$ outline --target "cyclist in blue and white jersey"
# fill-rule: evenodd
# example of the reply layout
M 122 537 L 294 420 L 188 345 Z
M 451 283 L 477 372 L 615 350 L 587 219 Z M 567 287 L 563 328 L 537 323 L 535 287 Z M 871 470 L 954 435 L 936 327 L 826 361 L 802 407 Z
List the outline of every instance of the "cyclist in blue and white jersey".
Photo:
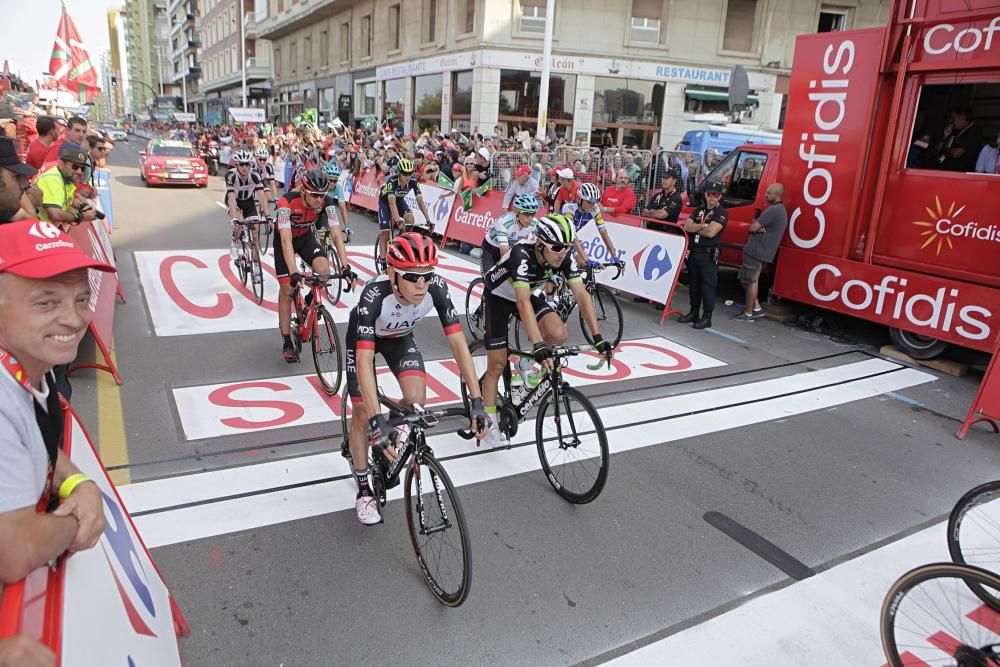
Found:
M 569 202 L 563 205 L 563 214 L 571 220 L 576 233 L 573 243 L 578 266 L 594 266 L 600 263 L 589 258 L 579 238 L 579 232 L 592 221 L 596 224 L 599 233 L 614 263 L 620 265 L 624 264 L 610 238 L 599 205 L 601 194 L 600 189 L 594 183 L 583 183 L 578 188 L 579 203 Z
M 340 220 L 348 221 L 348 214 L 346 203 L 340 183 L 341 169 L 335 160 L 331 160 L 324 165 L 323 172 L 329 180 L 330 188 L 326 194 L 321 212 L 315 223 L 316 229 L 320 234 L 329 234 L 333 240 L 342 267 L 349 267 L 348 258 L 346 252 L 344 236 L 349 230 L 345 230 Z M 348 287 L 352 287 L 354 283 L 352 280 Z M 357 280 L 356 274 L 353 279 Z
M 535 226 L 537 222 L 534 216 L 541 204 L 533 194 L 524 193 L 515 196 L 513 200 L 514 211 L 503 215 L 495 220 L 493 224 L 486 234 L 482 245 L 481 268 L 484 274 L 499 262 L 503 256 L 507 254 L 512 246 L 521 241 L 533 240 Z

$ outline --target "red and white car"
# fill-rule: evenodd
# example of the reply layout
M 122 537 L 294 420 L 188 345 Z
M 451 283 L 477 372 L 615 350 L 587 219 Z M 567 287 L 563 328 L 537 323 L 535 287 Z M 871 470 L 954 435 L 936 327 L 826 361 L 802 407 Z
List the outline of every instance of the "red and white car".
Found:
M 206 163 L 202 160 L 189 142 L 154 139 L 149 142 L 145 151 L 140 151 L 140 175 L 147 185 L 190 184 L 205 188 L 208 183 L 208 171 Z

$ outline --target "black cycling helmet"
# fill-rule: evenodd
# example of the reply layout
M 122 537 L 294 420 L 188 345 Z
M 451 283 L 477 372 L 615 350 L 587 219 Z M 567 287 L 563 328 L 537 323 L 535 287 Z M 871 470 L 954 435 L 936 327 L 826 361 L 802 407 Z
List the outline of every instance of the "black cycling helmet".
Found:
M 328 177 L 320 169 L 312 169 L 303 173 L 301 177 L 301 186 L 304 191 L 313 194 L 325 193 L 330 189 L 330 185 Z

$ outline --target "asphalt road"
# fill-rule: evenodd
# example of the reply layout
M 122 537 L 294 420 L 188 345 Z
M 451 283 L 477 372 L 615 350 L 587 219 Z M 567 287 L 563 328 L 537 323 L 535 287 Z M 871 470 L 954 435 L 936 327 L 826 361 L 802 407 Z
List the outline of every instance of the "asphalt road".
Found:
M 414 559 L 400 501 L 390 502 L 382 525 L 365 529 L 354 520 L 351 483 L 338 454 L 340 423 L 308 383 L 310 360 L 292 368 L 282 360 L 274 314 L 211 311 L 242 298 L 214 293 L 227 237 L 221 178 L 212 178 L 207 189 L 149 189 L 137 177 L 137 139 L 118 144 L 112 157 L 115 236 L 121 282 L 128 301 L 116 309 L 115 348 L 124 383 L 118 393 L 104 375 L 86 370 L 76 374 L 74 402 L 90 429 L 193 632 L 179 644 L 186 665 L 525 664 L 600 663 L 704 628 L 747 605 L 776 595 L 813 596 L 804 586 L 845 566 L 879 600 L 896 569 L 859 566 L 890 547 L 922 562 L 924 555 L 896 540 L 938 523 L 964 491 L 995 476 L 1000 463 L 995 437 L 977 427 L 964 442 L 953 439 L 981 375 L 954 378 L 876 357 L 886 333 L 858 322 L 843 322 L 846 337 L 835 340 L 769 321 L 740 325 L 717 313 L 713 332 L 660 321 L 652 307 L 625 301 L 626 332 L 621 379 L 582 385 L 607 421 L 613 455 L 608 486 L 595 503 L 568 505 L 546 483 L 530 446 L 502 453 L 461 450 L 444 428 L 431 440 L 457 484 L 470 528 L 474 566 L 471 596 L 461 608 L 445 609 L 430 596 Z M 780 605 L 754 621 L 763 625 L 731 648 L 734 663 L 771 665 L 880 664 L 876 614 L 855 638 L 836 643 L 844 652 L 801 658 L 810 645 L 795 627 L 804 611 Z M 416 333 L 426 361 L 448 358 L 438 323 L 425 322 Z M 351 213 L 358 252 L 374 240 L 375 225 L 368 215 Z M 188 317 L 168 302 L 170 279 L 200 317 Z M 833 637 L 845 612 L 831 606 L 816 630 Z M 724 275 L 725 295 L 740 300 L 734 274 Z M 651 658 L 660 664 L 686 664 L 667 655 Z M 684 310 L 687 295 L 680 291 L 673 305 Z M 742 663 L 741 650 L 759 657 Z

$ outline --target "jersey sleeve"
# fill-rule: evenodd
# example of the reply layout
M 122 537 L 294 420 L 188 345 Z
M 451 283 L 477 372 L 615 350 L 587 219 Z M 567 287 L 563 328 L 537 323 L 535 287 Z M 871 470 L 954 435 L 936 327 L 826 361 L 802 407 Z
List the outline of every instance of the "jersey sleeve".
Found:
M 440 275 L 436 275 L 432 281 L 428 289 L 432 297 L 434 306 L 437 312 L 446 336 L 462 331 L 461 324 L 456 310 L 451 299 L 448 287 L 445 281 Z
M 592 215 L 595 222 L 597 226 L 604 226 L 605 222 L 601 211 L 599 205 L 595 205 Z
M 236 170 L 230 170 L 226 175 L 225 184 L 226 182 L 226 192 L 235 192 L 236 178 Z
M 263 184 L 263 180 L 260 174 L 254 171 L 251 175 L 251 180 L 254 186 L 254 191 L 263 190 L 264 188 Z
M 568 283 L 581 282 L 583 273 L 576 264 L 575 253 L 569 252 L 559 268 L 559 272 L 565 277 Z
M 276 205 L 275 220 L 276 227 L 278 230 L 291 229 L 291 207 L 290 203 L 284 195 L 278 201 Z
M 384 286 L 376 282 L 371 282 L 364 287 L 359 297 L 357 308 L 358 315 L 356 336 L 357 340 L 356 348 L 374 350 L 376 341 L 375 330 L 376 324 L 385 296 L 383 292 Z
M 529 253 L 528 247 L 524 244 L 517 244 L 512 246 L 509 255 L 505 261 L 505 263 L 508 268 L 513 287 L 521 287 L 530 288 L 531 263 L 532 259 Z
M 410 185 L 410 189 L 413 193 L 415 197 L 418 196 L 422 196 L 420 188 L 416 179 L 411 176 Z

